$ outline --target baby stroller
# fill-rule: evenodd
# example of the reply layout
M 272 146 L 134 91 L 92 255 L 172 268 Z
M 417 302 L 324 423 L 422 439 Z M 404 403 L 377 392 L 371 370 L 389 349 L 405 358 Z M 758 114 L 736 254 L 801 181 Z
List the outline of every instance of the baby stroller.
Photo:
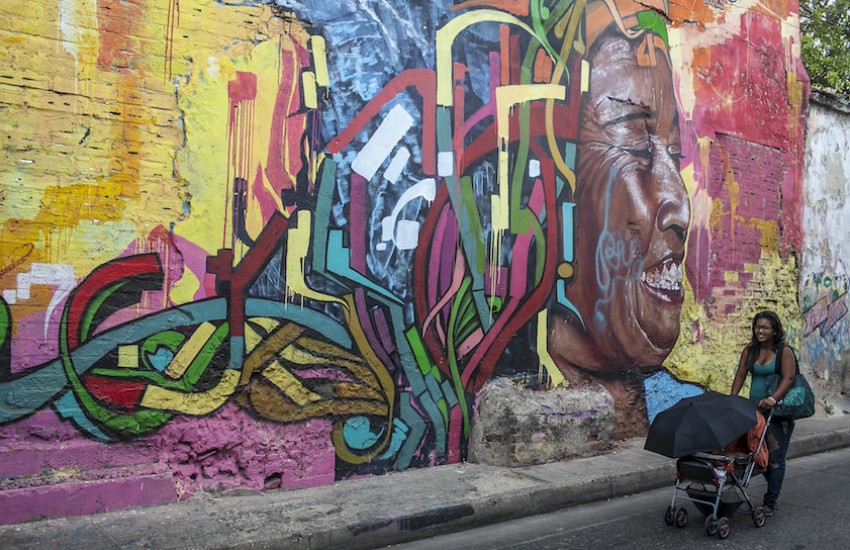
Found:
M 679 458 L 676 465 L 677 478 L 671 503 L 665 514 L 665 523 L 682 528 L 688 523 L 688 512 L 686 508 L 677 506 L 677 501 L 690 501 L 705 517 L 704 529 L 709 536 L 717 535 L 722 539 L 728 538 L 731 530 L 730 518 L 736 511 L 750 514 L 754 524 L 758 529 L 765 524 L 765 514 L 762 508 L 754 506 L 745 490 L 754 476 L 765 471 L 756 463 L 756 457 L 765 454 L 762 449 L 772 416 L 772 410 L 766 418 L 762 416 L 759 422 L 750 430 L 756 430 L 757 445 L 749 451 L 744 439 L 753 434 L 747 432 L 723 450 L 710 453 L 698 452 Z

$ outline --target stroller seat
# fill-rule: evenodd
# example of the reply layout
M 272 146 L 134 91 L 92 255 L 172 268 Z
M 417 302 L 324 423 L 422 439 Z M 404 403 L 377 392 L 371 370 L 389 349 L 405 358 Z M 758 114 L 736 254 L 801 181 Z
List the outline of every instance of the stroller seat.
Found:
M 767 450 L 763 442 L 772 416 L 770 413 L 767 418 L 760 417 L 756 426 L 724 449 L 711 452 L 698 452 L 678 459 L 676 465 L 677 478 L 672 501 L 665 513 L 665 523 L 683 528 L 689 520 L 686 508 L 676 506 L 678 500 L 690 501 L 705 518 L 705 530 L 708 535 L 718 534 L 722 538 L 726 538 L 731 528 L 730 517 L 744 505 L 744 511 L 750 514 L 756 527 L 762 527 L 765 522 L 765 515 L 761 507 L 754 506 L 745 490 L 753 476 L 763 472 L 763 468 L 758 464 L 762 459 L 767 460 Z

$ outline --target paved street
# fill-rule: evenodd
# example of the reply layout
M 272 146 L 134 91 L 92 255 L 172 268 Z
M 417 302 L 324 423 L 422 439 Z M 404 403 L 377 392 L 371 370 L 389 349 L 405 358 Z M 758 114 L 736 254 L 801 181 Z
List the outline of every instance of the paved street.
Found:
M 826 549 L 850 549 L 850 508 L 847 504 L 850 491 L 850 448 L 796 459 L 790 462 L 781 501 L 781 510 L 760 529 L 755 528 L 749 515 L 738 513 L 733 519 L 731 535 L 725 540 L 707 536 L 703 527 L 703 516 L 689 503 L 685 504 L 689 511 L 690 520 L 684 529 L 668 527 L 662 518 L 672 496 L 672 479 L 670 487 L 627 497 L 568 509 L 562 512 L 532 517 L 391 547 L 397 550 L 417 550 L 462 548 L 470 550 L 483 549 L 547 550 L 552 549 L 623 549 L 737 548 L 783 550 Z M 755 503 L 759 503 L 764 490 L 763 478 L 757 478 L 747 491 Z

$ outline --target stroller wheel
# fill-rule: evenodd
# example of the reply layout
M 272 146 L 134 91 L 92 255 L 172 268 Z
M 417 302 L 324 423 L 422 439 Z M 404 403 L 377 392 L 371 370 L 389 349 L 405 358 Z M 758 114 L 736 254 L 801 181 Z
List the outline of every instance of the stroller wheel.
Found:
M 681 508 L 676 511 L 675 516 L 675 521 L 678 528 L 683 528 L 687 525 L 688 519 L 688 513 L 685 508 Z
M 731 525 L 729 519 L 725 517 L 721 517 L 717 522 L 717 533 L 720 539 L 725 539 L 729 536 L 731 529 Z
M 766 516 L 763 508 L 759 507 L 754 509 L 752 513 L 752 517 L 754 525 L 758 528 L 760 528 L 764 525 L 766 520 Z
M 671 507 L 666 510 L 665 517 L 665 523 L 669 526 L 673 526 L 675 522 L 675 508 Z
M 717 533 L 718 529 L 718 521 L 713 516 L 707 516 L 705 523 L 705 530 L 708 536 L 713 536 Z

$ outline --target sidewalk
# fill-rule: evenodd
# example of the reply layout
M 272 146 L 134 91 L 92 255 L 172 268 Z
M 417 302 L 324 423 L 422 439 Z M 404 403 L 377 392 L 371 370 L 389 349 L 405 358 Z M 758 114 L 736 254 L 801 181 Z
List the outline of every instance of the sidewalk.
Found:
M 642 450 L 643 440 L 632 440 L 621 444 L 617 451 L 603 456 L 514 469 L 470 464 L 440 466 L 340 482 L 331 486 L 291 491 L 271 491 L 260 494 L 217 496 L 203 495 L 181 503 L 88 516 L 47 520 L 0 527 L 0 546 L 4 549 L 192 549 L 227 548 L 368 549 L 516 518 L 672 485 L 675 477 L 673 460 Z M 798 422 L 789 452 L 789 459 L 850 446 L 850 414 L 835 418 L 811 418 Z

